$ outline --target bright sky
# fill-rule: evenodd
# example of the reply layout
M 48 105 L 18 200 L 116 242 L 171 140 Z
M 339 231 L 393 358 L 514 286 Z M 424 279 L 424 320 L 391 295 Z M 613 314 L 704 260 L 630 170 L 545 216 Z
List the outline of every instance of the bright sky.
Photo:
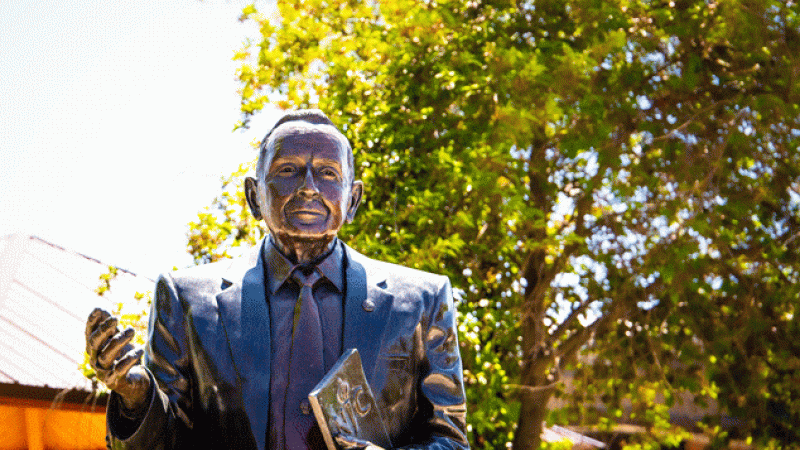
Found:
M 15 0 L 0 2 L 0 236 L 12 233 L 34 234 L 51 242 L 150 277 L 175 266 L 182 267 L 192 263 L 185 251 L 186 224 L 219 193 L 219 179 L 257 155 L 248 143 L 263 136 L 277 117 L 275 111 L 256 116 L 249 131 L 230 132 L 239 118 L 233 54 L 247 36 L 257 35 L 253 25 L 237 22 L 242 7 L 251 2 L 236 0 L 58 1 Z M 265 12 L 267 5 L 256 3 Z

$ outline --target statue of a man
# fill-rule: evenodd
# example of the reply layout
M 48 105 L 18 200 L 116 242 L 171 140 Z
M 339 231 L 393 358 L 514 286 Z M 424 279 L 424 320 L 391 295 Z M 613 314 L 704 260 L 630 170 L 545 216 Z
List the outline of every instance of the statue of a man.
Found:
M 465 396 L 450 282 L 444 277 L 369 259 L 342 243 L 336 236 L 343 223 L 352 220 L 361 201 L 364 186 L 355 178 L 352 150 L 348 141 L 320 110 L 301 110 L 284 115 L 262 141 L 255 178 L 246 178 L 246 198 L 254 217 L 265 222 L 270 234 L 248 256 L 168 273 L 157 280 L 145 350 L 132 350 L 133 329 L 119 331 L 116 318 L 98 308 L 89 317 L 86 330 L 87 348 L 98 377 L 112 389 L 107 415 L 108 443 L 115 449 L 322 449 L 326 448 L 306 396 L 346 349 L 357 348 L 393 446 L 413 448 L 468 448 L 465 427 Z M 339 447 L 364 448 L 371 444 L 350 436 L 336 436 Z

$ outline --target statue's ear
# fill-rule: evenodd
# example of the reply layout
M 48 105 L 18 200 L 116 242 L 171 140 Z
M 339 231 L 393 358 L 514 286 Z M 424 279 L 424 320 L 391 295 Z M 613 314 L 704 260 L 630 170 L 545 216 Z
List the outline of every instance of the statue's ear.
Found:
M 256 220 L 262 220 L 263 217 L 258 199 L 258 185 L 257 180 L 251 177 L 247 177 L 245 180 L 245 194 L 248 205 L 250 210 L 252 214 Z
M 357 210 L 362 200 L 363 192 L 363 183 L 359 180 L 354 180 L 351 187 L 350 198 L 346 218 L 346 220 L 349 224 L 354 218 Z

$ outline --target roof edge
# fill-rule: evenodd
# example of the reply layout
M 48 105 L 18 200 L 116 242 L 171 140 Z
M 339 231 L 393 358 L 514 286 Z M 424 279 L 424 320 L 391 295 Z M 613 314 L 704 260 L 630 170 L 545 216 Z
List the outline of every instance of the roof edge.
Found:
M 60 410 L 78 410 L 85 411 L 89 410 L 99 412 L 103 412 L 109 395 L 105 392 L 80 390 L 75 388 L 61 389 L 48 387 L 30 386 L 14 383 L 0 383 L 0 405 L 46 408 Z
M 0 239 L 23 238 L 21 239 L 35 240 L 61 251 L 73 254 L 107 267 L 113 267 L 120 271 L 136 277 L 140 277 L 148 280 L 152 282 L 156 281 L 144 275 L 140 275 L 130 270 L 114 265 L 106 263 L 98 259 L 74 250 L 60 246 L 36 235 L 29 235 L 22 233 L 12 233 L 0 237 Z

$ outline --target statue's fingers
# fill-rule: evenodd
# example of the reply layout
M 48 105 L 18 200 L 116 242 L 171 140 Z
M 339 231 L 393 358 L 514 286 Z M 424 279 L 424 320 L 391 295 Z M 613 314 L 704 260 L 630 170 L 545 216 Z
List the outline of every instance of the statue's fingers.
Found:
M 108 319 L 112 315 L 104 309 L 98 307 L 93 310 L 88 317 L 87 320 L 85 332 L 85 337 L 88 339 L 95 330 L 96 327 L 102 322 Z
M 135 331 L 130 326 L 121 332 L 114 334 L 97 354 L 97 363 L 102 367 L 110 368 L 119 357 L 123 356 L 123 352 L 130 350 L 129 347 L 126 351 L 125 347 L 128 345 L 135 335 Z
M 116 317 L 111 316 L 111 317 L 107 319 L 98 325 L 95 330 L 87 340 L 87 353 L 89 354 L 91 359 L 95 359 L 98 351 L 105 345 L 106 341 L 112 337 L 118 331 L 117 327 L 118 321 Z
M 133 366 L 140 363 L 142 357 L 144 352 L 143 349 L 133 349 L 127 353 L 117 361 L 106 382 L 106 385 L 113 389 L 117 386 L 118 382 L 125 377 Z
M 344 449 L 351 450 L 362 450 L 367 448 L 373 444 L 371 442 L 358 438 L 354 436 L 342 433 L 338 433 L 333 436 L 335 441 L 339 447 Z

